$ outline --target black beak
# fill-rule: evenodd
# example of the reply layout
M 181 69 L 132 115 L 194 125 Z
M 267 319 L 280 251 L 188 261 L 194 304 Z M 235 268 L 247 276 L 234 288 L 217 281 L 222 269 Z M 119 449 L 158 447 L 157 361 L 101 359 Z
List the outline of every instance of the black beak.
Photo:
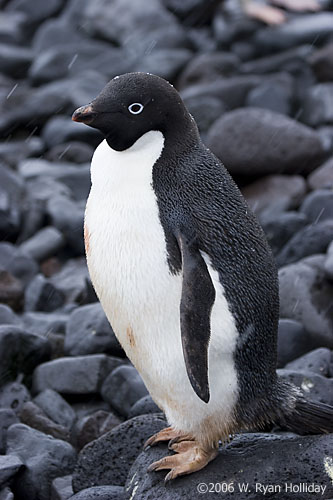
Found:
M 93 108 L 91 104 L 89 104 L 79 108 L 73 113 L 72 118 L 73 121 L 80 122 L 84 123 L 88 125 L 91 124 L 94 119 L 97 115 L 97 113 L 93 111 Z

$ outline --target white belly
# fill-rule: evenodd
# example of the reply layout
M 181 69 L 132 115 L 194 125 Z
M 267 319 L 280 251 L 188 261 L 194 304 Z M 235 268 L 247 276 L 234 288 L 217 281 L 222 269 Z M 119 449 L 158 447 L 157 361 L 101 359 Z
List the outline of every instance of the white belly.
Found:
M 211 317 L 211 338 L 209 348 L 209 381 L 211 397 L 208 404 L 201 401 L 192 388 L 188 379 L 182 352 L 179 310 L 181 297 L 182 275 L 171 275 L 168 267 L 164 232 L 159 219 L 157 202 L 152 186 L 152 167 L 161 153 L 164 141 L 161 132 L 150 132 L 141 138 L 128 150 L 120 153 L 112 150 L 105 141 L 97 148 L 92 163 L 92 187 L 87 204 L 85 221 L 88 266 L 94 286 L 114 331 L 132 363 L 136 366 L 153 398 L 166 413 L 169 423 L 188 432 L 197 428 L 205 418 L 213 416 L 225 421 L 229 419 L 237 397 L 237 381 L 233 358 L 237 334 L 233 318 L 230 313 L 216 272 L 211 268 L 208 257 L 204 254 L 216 291 L 216 298 Z

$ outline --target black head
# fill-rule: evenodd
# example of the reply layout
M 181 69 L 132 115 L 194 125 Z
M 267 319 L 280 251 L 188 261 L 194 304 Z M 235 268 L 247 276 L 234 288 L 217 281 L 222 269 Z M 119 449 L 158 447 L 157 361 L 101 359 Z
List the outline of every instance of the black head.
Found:
M 165 138 L 172 137 L 179 138 L 179 133 L 198 141 L 198 131 L 195 123 L 190 115 L 177 91 L 164 79 L 154 75 L 145 73 L 128 73 L 115 78 L 108 83 L 101 92 L 91 103 L 76 110 L 71 118 L 75 121 L 82 122 L 100 130 L 105 137 L 110 147 L 118 151 L 122 151 L 129 148 L 145 133 L 154 130 L 162 132 Z

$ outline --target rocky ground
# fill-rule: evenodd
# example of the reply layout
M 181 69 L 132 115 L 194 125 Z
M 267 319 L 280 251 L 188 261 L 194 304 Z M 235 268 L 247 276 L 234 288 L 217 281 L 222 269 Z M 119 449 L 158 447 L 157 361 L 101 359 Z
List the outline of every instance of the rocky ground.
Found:
M 226 165 L 261 221 L 279 266 L 281 309 L 278 362 L 280 376 L 294 381 L 308 398 L 333 404 L 333 26 L 332 3 L 323 0 L 320 14 L 289 14 L 287 23 L 274 28 L 243 17 L 233 0 L 220 7 L 216 0 L 94 0 L 33 0 L 0 0 L 0 85 L 1 103 L 0 128 L 4 139 L 0 144 L 0 381 L 0 500 L 79 500 L 211 498 L 261 499 L 264 494 L 255 492 L 255 483 L 279 485 L 306 483 L 327 486 L 324 494 L 286 492 L 270 494 L 269 498 L 301 500 L 333 497 L 333 435 L 302 437 L 286 432 L 246 433 L 236 437 L 205 470 L 164 487 L 164 473 L 146 473 L 147 464 L 167 453 L 166 445 L 142 453 L 142 445 L 146 438 L 166 425 L 163 415 L 151 400 L 139 376 L 124 355 L 95 296 L 85 265 L 82 230 L 84 207 L 89 188 L 89 161 L 101 138 L 95 130 L 70 121 L 72 111 L 94 98 L 109 79 L 124 72 L 139 70 L 159 74 L 175 84 L 198 123 L 205 142 Z M 219 483 L 229 485 L 229 492 L 199 493 L 198 483 Z M 240 492 L 237 484 L 249 483 L 248 492 Z

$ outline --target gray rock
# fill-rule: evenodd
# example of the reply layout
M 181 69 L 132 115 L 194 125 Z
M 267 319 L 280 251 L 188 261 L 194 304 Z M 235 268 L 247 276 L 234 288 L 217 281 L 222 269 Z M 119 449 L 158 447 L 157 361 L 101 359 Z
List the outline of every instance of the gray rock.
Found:
M 333 81 L 333 44 L 332 42 L 315 51 L 310 55 L 308 60 L 316 76 L 317 80 L 322 81 Z
M 333 219 L 333 191 L 326 189 L 319 189 L 315 191 L 308 194 L 305 198 L 299 210 L 306 215 L 310 221 L 317 223 L 329 219 Z
M 35 404 L 31 401 L 27 401 L 23 406 L 20 412 L 20 418 L 21 422 L 48 435 L 50 435 L 57 439 L 60 439 L 65 441 L 69 441 L 69 434 L 68 429 L 61 425 L 57 424 L 46 415 L 40 407 Z
M 21 78 L 25 76 L 28 69 L 30 65 L 32 60 L 33 54 L 31 50 L 27 48 L 17 46 L 1 43 L 0 44 L 0 63 L 2 72 L 15 78 Z
M 24 254 L 20 251 L 13 245 L 9 243 L 0 243 L 0 268 L 5 269 L 9 272 L 14 276 L 18 278 L 25 284 L 29 283 L 33 277 L 37 274 L 38 270 L 38 266 L 34 259 Z
M 304 178 L 298 175 L 291 176 L 281 175 L 270 175 L 258 180 L 242 189 L 242 192 L 250 207 L 255 213 L 259 214 L 268 208 L 273 211 L 280 210 L 287 210 L 297 207 L 305 195 L 306 191 L 306 184 Z
M 13 410 L 18 416 L 24 404 L 31 399 L 30 394 L 26 386 L 17 382 L 10 382 L 2 387 L 0 390 L 0 408 Z
M 3 454 L 5 453 L 6 445 L 6 441 L 7 429 L 13 424 L 19 422 L 18 418 L 13 410 L 8 408 L 6 409 L 0 409 L 0 453 Z
M 39 231 L 33 236 L 24 242 L 20 247 L 23 252 L 29 255 L 38 261 L 43 260 L 55 254 L 63 247 L 64 243 L 64 238 L 61 232 L 52 226 L 47 226 L 49 227 L 45 227 Z
M 324 269 L 326 274 L 329 279 L 333 280 L 333 241 L 329 246 L 327 252 L 327 257 L 324 264 Z
M 303 395 L 306 399 L 331 405 L 333 404 L 333 379 L 327 378 L 308 370 L 294 370 L 282 369 L 277 371 L 279 377 L 294 384 L 301 390 Z
M 322 83 L 314 86 L 309 90 L 303 103 L 302 102 L 303 110 L 300 119 L 305 123 L 313 127 L 329 123 L 333 123 L 333 83 Z
M 94 499 L 103 500 L 125 500 L 124 488 L 119 486 L 115 486 L 111 485 L 112 486 L 98 486 L 85 489 L 76 494 L 71 498 L 74 500 L 96 500 Z
M 333 489 L 323 466 L 323 457 L 329 457 L 333 439 L 333 435 L 300 437 L 290 433 L 274 434 L 249 434 L 238 434 L 231 443 L 220 449 L 218 456 L 202 470 L 187 476 L 180 477 L 166 487 L 164 483 L 165 471 L 147 473 L 147 467 L 153 462 L 160 459 L 169 454 L 166 446 L 158 446 L 141 453 L 130 470 L 125 487 L 126 494 L 130 497 L 134 491 L 137 498 L 147 499 L 176 500 L 198 498 L 209 499 L 213 495 L 208 490 L 210 484 L 215 484 L 218 476 L 218 483 L 223 484 L 235 492 L 223 494 L 223 498 L 242 500 L 255 500 L 264 498 L 264 493 L 258 489 L 262 485 L 281 485 L 281 492 L 270 493 L 276 500 L 294 500 L 296 492 L 285 490 L 285 485 L 297 485 L 304 482 L 305 477 L 308 481 L 317 485 L 327 485 L 325 495 L 327 499 L 332 497 Z M 302 494 L 302 500 L 311 500 L 313 493 Z M 197 496 L 198 486 L 204 484 L 201 494 Z M 247 490 L 240 491 L 240 485 L 249 485 Z
M 45 337 L 49 337 L 50 334 L 55 333 L 64 333 L 65 331 L 66 323 L 68 319 L 68 315 L 61 313 L 53 313 L 33 312 L 29 312 L 24 314 L 22 318 L 25 327 L 27 331 Z
M 14 496 L 12 492 L 9 487 L 6 487 L 0 490 L 0 500 L 14 500 Z
M 312 54 L 313 50 L 312 45 L 301 45 L 301 46 L 293 48 L 267 56 L 254 59 L 241 65 L 240 69 L 240 73 L 249 74 L 263 74 L 272 73 L 280 71 L 290 71 L 299 66 L 304 66 L 308 57 Z
M 65 296 L 60 290 L 56 289 L 52 283 L 46 278 L 42 274 L 38 274 L 29 284 L 25 291 L 25 306 L 24 308 L 25 312 L 35 311 L 50 312 L 60 308 L 65 303 Z
M 104 381 L 101 390 L 101 394 L 104 400 L 106 401 L 116 410 L 122 415 L 127 416 L 133 404 L 144 396 L 148 395 L 148 392 L 137 370 L 132 366 L 123 365 L 118 367 L 109 374 Z
M 14 455 L 0 455 L 0 486 L 1 486 L 19 472 L 23 465 L 23 463 L 20 458 Z
M 69 429 L 71 428 L 75 420 L 76 416 L 74 411 L 72 408 L 62 396 L 55 391 L 51 389 L 46 389 L 41 392 L 34 398 L 34 402 L 45 412 L 45 414 L 55 422 Z
M 166 422 L 161 415 L 145 415 L 139 416 L 125 422 L 103 436 L 89 444 L 80 452 L 75 470 L 73 476 L 73 488 L 75 492 L 94 486 L 110 484 L 123 486 L 125 482 L 128 472 L 135 459 L 141 451 L 144 443 L 150 436 L 159 431 L 166 426 Z
M 74 493 L 72 487 L 72 475 L 66 475 L 68 476 L 59 477 L 53 480 L 51 488 L 51 500 L 67 500 L 72 497 Z
M 292 89 L 280 84 L 277 82 L 265 82 L 250 91 L 247 96 L 246 102 L 246 106 L 266 109 L 286 115 L 290 115 L 291 111 Z
M 6 239 L 17 236 L 21 221 L 22 212 L 21 207 L 24 197 L 24 187 L 22 179 L 14 172 L 2 164 L 0 164 L 0 235 L 1 239 Z
M 0 270 L 0 301 L 5 304 L 9 306 L 16 311 L 22 310 L 23 298 L 23 287 L 21 281 L 5 270 Z
M 39 500 L 49 500 L 50 496 L 51 484 L 54 478 L 71 473 L 75 463 L 76 457 L 76 453 L 73 447 L 68 443 L 44 434 L 23 424 L 14 424 L 8 429 L 7 442 L 7 453 L 17 455 L 25 465 L 25 469 L 20 476 L 20 481 L 16 482 L 15 489 L 15 496 L 17 493 L 18 498 L 29 498 Z
M 13 0 L 7 5 L 6 10 L 10 12 L 20 12 L 26 15 L 27 19 L 27 23 L 39 23 L 45 19 L 51 16 L 56 14 L 61 8 L 63 4 L 63 0 L 51 0 L 46 3 L 42 0 L 38 0 L 31 2 L 28 0 Z
M 32 136 L 29 141 L 23 140 L 11 140 L 0 144 L 0 159 L 5 163 L 10 166 L 15 168 L 19 162 L 30 156 L 37 156 L 43 153 L 44 146 L 43 142 L 41 138 Z M 15 92 L 17 87 L 16 87 L 14 91 Z
M 208 96 L 202 96 L 196 97 L 189 98 L 184 101 L 187 108 L 194 118 L 198 126 L 199 130 L 201 134 L 206 133 L 210 127 L 225 111 L 225 107 L 221 100 L 216 97 Z
M 326 348 L 318 348 L 286 364 L 285 368 L 286 370 L 301 371 L 307 371 L 315 373 L 320 375 L 324 377 L 330 377 L 330 366 L 332 362 L 332 351 Z
M 269 210 L 264 211 L 259 218 L 261 226 L 263 227 L 265 234 L 275 256 L 293 235 L 307 225 L 308 223 L 307 217 L 303 214 L 295 211 L 281 212 L 276 212 L 276 210 Z
M 48 340 L 32 333 L 27 333 L 18 326 L 10 325 L 2 325 L 0 328 L 0 385 L 9 380 L 15 380 L 20 373 L 30 374 L 37 365 L 49 359 L 51 348 Z
M 220 158 L 232 175 L 244 175 L 249 176 L 287 173 L 291 174 L 308 172 L 314 169 L 320 162 L 323 156 L 323 150 L 320 138 L 316 132 L 288 117 L 268 110 L 253 108 L 246 108 L 237 110 L 227 113 L 214 123 L 208 133 L 207 146 Z
M 276 260 L 279 267 L 294 263 L 305 257 L 312 255 L 326 252 L 329 245 L 333 238 L 333 220 L 325 220 L 322 222 L 314 223 L 305 227 L 296 233 L 286 244 L 277 256 Z
M 101 142 L 103 138 L 100 132 L 81 123 L 74 122 L 67 117 L 69 116 L 55 116 L 50 118 L 43 129 L 42 136 L 47 146 L 50 147 L 61 144 L 67 141 L 76 140 L 89 143 L 96 147 Z
M 135 67 L 135 71 L 147 72 L 156 74 L 168 80 L 173 81 L 184 66 L 188 63 L 192 56 L 192 52 L 186 49 L 156 49 L 151 52 L 143 56 L 137 63 Z
M 280 299 L 280 317 L 298 320 L 308 332 L 317 337 L 319 343 L 312 348 L 321 346 L 331 348 L 333 347 L 333 337 L 332 333 L 333 329 L 332 299 L 333 288 L 332 284 L 326 279 L 323 268 L 325 256 L 319 256 L 319 265 L 309 259 L 304 259 L 294 264 L 287 265 L 279 270 Z
M 25 37 L 24 27 L 26 23 L 26 17 L 23 13 L 15 12 L 5 12 L 2 10 L 0 21 L 0 41 L 4 43 L 13 44 L 22 43 Z
M 89 415 L 83 417 L 77 421 L 75 428 L 76 440 L 77 448 L 82 449 L 85 445 L 98 438 L 104 434 L 112 430 L 122 422 L 117 416 L 110 412 L 103 410 L 98 410 L 98 411 Z
M 61 358 L 45 363 L 39 365 L 34 372 L 33 377 L 33 386 L 34 392 L 40 392 L 45 389 L 52 389 L 58 392 L 66 394 L 92 394 L 98 392 L 104 380 L 114 366 L 113 360 L 107 356 L 102 354 L 95 354 L 97 355 L 70 357 L 72 358 Z
M 65 235 L 67 242 L 78 255 L 82 255 L 84 252 L 83 227 L 84 215 L 84 207 L 77 204 L 68 198 L 60 196 L 57 196 L 50 199 L 47 206 L 47 211 L 51 218 L 52 224 L 54 225 Z
M 312 172 L 307 179 L 308 184 L 311 190 L 312 189 L 328 188 L 333 189 L 333 157 L 332 157 L 319 167 Z
M 290 319 L 279 319 L 278 338 L 278 346 L 277 367 L 283 367 L 288 363 L 311 350 L 320 346 L 320 341 L 315 333 L 311 333 L 305 330 L 304 326 L 300 322 Z
M 146 395 L 134 403 L 130 410 L 128 414 L 128 419 L 130 419 L 136 416 L 147 414 L 157 413 L 161 412 L 161 410 L 156 404 L 153 400 L 150 395 Z
M 122 351 L 120 346 L 107 319 L 100 303 L 96 303 L 83 306 L 76 309 L 71 313 L 66 327 L 65 348 L 66 355 L 81 355 L 99 353 L 107 353 L 116 354 Z
M 62 269 L 51 277 L 50 280 L 53 285 L 65 295 L 67 302 L 77 302 L 81 304 L 87 302 L 87 281 L 90 280 L 85 258 L 74 259 L 68 260 Z
M 76 21 L 79 23 L 77 13 L 76 14 L 77 19 L 70 19 L 72 20 L 65 19 L 63 15 L 58 17 L 45 20 L 37 29 L 33 37 L 32 43 L 33 51 L 37 55 L 44 51 L 53 47 L 62 46 L 68 44 L 84 42 L 86 41 L 79 30 L 73 29 Z M 66 3 L 64 7 L 63 14 L 65 14 L 66 7 L 71 8 L 75 2 L 71 1 Z M 79 7 L 82 11 L 83 2 L 79 1 Z
M 0 304 L 0 325 L 7 324 L 18 326 L 22 323 L 21 322 L 17 315 L 14 313 L 10 307 L 4 304 Z
M 59 144 L 52 147 L 48 150 L 45 156 L 47 160 L 52 161 L 59 161 L 79 163 L 90 163 L 94 152 L 94 148 L 90 145 L 86 143 L 78 141 L 71 140 L 71 141 L 64 143 Z

